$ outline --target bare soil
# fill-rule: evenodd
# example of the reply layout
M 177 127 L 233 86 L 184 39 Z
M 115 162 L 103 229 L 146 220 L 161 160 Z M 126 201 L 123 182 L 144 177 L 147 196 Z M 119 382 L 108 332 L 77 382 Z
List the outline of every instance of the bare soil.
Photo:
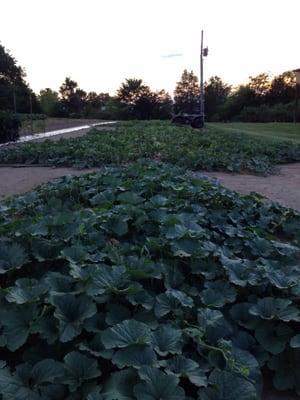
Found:
M 18 194 L 22 194 L 31 190 L 36 186 L 62 176 L 71 175 L 77 176 L 86 173 L 95 171 L 97 169 L 88 169 L 79 170 L 71 168 L 63 168 L 41 167 L 2 167 L 0 170 L 0 200 Z
M 205 172 L 197 173 L 198 177 L 200 175 L 212 178 L 216 178 L 219 183 L 230 189 L 244 194 L 248 194 L 252 192 L 256 192 L 275 202 L 277 202 L 287 207 L 293 208 L 298 211 L 300 211 L 300 163 L 293 163 L 280 166 L 280 171 L 278 175 L 274 175 L 263 177 L 245 174 L 236 174 L 221 172 Z

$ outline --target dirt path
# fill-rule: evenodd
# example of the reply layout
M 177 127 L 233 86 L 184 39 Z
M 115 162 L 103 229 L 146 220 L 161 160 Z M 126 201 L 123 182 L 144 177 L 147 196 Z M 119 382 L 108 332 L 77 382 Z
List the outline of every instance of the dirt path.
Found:
M 263 177 L 245 174 L 237 174 L 218 172 L 202 172 L 198 175 L 204 175 L 211 178 L 215 177 L 222 185 L 230 189 L 244 194 L 248 194 L 252 192 L 256 192 L 259 193 L 273 201 L 278 202 L 283 205 L 300 211 L 300 163 L 294 163 L 281 166 L 279 175 L 272 175 L 267 177 Z
M 18 168 L 10 167 L 2 167 L 0 170 L 0 200 L 7 197 L 17 194 L 21 194 L 30 191 L 36 186 L 54 179 L 67 175 L 80 175 L 86 173 L 95 171 L 96 169 L 92 170 L 82 169 L 84 170 L 79 170 L 71 168 L 62 168 L 40 167 L 22 167 Z

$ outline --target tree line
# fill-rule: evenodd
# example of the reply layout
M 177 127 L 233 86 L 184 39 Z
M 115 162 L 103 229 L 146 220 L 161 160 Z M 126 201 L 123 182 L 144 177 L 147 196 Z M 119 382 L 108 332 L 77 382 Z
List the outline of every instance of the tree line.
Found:
M 80 88 L 77 82 L 67 76 L 58 91 L 46 87 L 37 95 L 32 91 L 25 79 L 25 73 L 23 68 L 19 66 L 14 57 L 0 44 L 0 110 L 7 110 L 22 113 L 43 113 L 51 117 L 118 119 L 169 119 L 171 114 L 180 112 L 195 113 L 199 112 L 199 96 L 200 90 L 198 78 L 192 71 L 184 70 L 180 79 L 176 85 L 173 98 L 165 90 L 154 91 L 140 79 L 126 79 L 120 86 L 115 96 L 105 93 L 87 92 Z M 247 83 L 234 88 L 226 83 L 218 76 L 211 77 L 205 84 L 205 104 L 206 118 L 210 121 L 239 121 L 262 122 L 277 121 L 286 122 L 294 120 L 295 114 L 294 104 L 296 83 L 294 73 L 289 71 L 274 77 L 264 73 L 250 78 Z

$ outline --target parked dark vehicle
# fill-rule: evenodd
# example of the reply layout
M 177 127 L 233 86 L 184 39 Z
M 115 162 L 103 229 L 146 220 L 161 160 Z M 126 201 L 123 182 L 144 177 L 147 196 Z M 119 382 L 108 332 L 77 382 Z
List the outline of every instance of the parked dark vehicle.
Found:
M 198 114 L 178 113 L 180 114 L 173 115 L 172 118 L 172 123 L 179 125 L 191 125 L 191 127 L 198 129 L 203 128 L 204 124 L 204 118 L 202 115 Z

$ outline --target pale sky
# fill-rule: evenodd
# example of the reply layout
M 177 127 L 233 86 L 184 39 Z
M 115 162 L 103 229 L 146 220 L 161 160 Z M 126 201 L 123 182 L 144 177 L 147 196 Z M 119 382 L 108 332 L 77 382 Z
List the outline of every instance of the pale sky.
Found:
M 246 82 L 250 75 L 254 76 L 262 72 L 278 74 L 291 69 L 300 68 L 300 52 L 299 48 L 300 28 L 300 0 L 83 0 L 0 0 L 1 23 L 0 28 L 0 42 L 8 49 L 26 71 L 29 84 L 35 92 L 47 87 L 57 90 L 67 75 L 76 80 L 81 88 L 87 91 L 108 92 L 113 95 L 125 78 L 140 78 L 154 90 L 165 89 L 172 93 L 184 68 L 191 69 L 199 76 L 199 62 L 200 30 L 204 30 L 204 40 L 209 49 L 209 55 L 205 60 L 205 79 L 216 74 L 228 83 L 235 85 Z M 164 57 L 169 54 L 183 54 L 176 57 Z

